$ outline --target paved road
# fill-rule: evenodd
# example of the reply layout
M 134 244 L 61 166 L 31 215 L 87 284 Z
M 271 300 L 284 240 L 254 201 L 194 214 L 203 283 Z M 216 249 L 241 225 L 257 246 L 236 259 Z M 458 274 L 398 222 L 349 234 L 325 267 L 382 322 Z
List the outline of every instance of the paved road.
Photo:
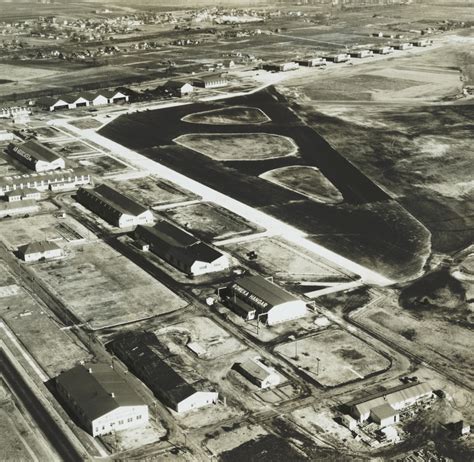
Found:
M 16 369 L 6 354 L 4 350 L 0 350 L 0 370 L 4 378 L 23 405 L 27 408 L 35 422 L 62 459 L 67 462 L 71 461 L 83 461 L 84 459 L 76 450 L 47 411 L 39 400 L 32 391 Z

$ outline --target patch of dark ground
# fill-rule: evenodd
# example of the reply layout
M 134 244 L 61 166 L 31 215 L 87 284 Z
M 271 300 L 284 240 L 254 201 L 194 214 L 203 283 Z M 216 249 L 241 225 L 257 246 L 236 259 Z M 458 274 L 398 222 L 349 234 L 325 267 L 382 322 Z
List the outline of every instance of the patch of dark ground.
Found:
M 334 149 L 331 145 L 287 107 L 286 101 L 273 88 L 255 94 L 218 102 L 196 104 L 122 116 L 103 128 L 100 133 L 161 163 L 219 191 L 295 226 L 310 235 L 312 240 L 363 265 L 367 266 L 395 280 L 404 280 L 412 278 L 420 273 L 430 252 L 430 237 L 427 230 L 374 182 Z M 299 147 L 299 156 L 291 159 L 250 162 L 219 162 L 191 150 L 174 144 L 172 140 L 180 135 L 188 133 L 271 133 L 291 137 Z M 317 167 L 343 194 L 345 202 L 337 205 L 322 204 L 257 177 L 263 172 L 285 165 L 303 165 Z M 193 126 L 180 120 L 185 115 L 206 110 L 228 107 L 228 104 L 257 107 L 270 117 L 271 121 L 261 126 L 247 125 L 232 126 L 200 125 Z
M 385 123 L 386 127 L 361 125 L 339 117 L 334 117 L 317 112 L 314 106 L 295 106 L 298 112 L 310 126 L 314 127 L 335 146 L 338 151 L 391 193 L 405 209 L 416 217 L 432 233 L 432 245 L 434 252 L 453 253 L 471 244 L 474 227 L 474 202 L 471 194 L 462 191 L 462 185 L 470 182 L 474 176 L 474 165 L 472 161 L 472 134 L 474 130 L 474 105 L 460 105 L 426 106 L 402 108 L 396 105 L 391 109 L 359 106 L 353 109 L 365 115 L 368 121 L 375 120 L 379 123 Z M 449 148 L 443 155 L 431 154 L 425 150 L 428 140 L 444 142 Z

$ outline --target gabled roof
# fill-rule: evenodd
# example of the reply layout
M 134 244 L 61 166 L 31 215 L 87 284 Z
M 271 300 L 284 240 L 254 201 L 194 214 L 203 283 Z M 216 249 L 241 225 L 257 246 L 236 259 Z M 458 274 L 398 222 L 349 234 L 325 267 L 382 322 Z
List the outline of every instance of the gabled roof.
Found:
M 165 244 L 174 247 L 181 247 L 183 248 L 191 246 L 199 242 L 197 238 L 187 232 L 167 221 L 159 219 L 153 227 L 137 226 L 137 232 L 140 236 L 144 234 L 150 244 L 160 245 Z
M 200 261 L 208 263 L 211 263 L 224 255 L 214 248 L 203 242 L 199 242 L 189 247 L 189 254 L 191 258 L 195 261 Z
M 257 360 L 252 358 L 242 363 L 238 363 L 234 364 L 233 368 L 237 370 L 241 370 L 245 372 L 255 378 L 261 381 L 265 380 L 275 372 L 269 368 L 264 366 L 261 362 Z
M 427 395 L 433 391 L 429 384 L 424 382 L 419 383 L 413 383 L 401 385 L 358 400 L 354 400 L 346 404 L 346 406 L 354 408 L 362 415 L 368 413 L 373 409 L 384 404 L 388 404 L 394 406 L 401 402 Z
M 399 412 L 394 409 L 390 404 L 386 403 L 383 404 L 378 406 L 372 409 L 371 408 L 371 413 L 380 420 L 381 420 L 392 417 L 399 414 Z
M 90 363 L 77 366 L 67 371 L 62 373 L 56 378 L 56 382 L 67 391 L 74 401 L 81 409 L 87 417 L 91 421 L 104 415 L 122 406 L 138 406 L 145 405 L 144 401 L 138 395 L 118 373 L 107 364 L 101 363 L 96 364 Z
M 53 242 L 49 241 L 37 241 L 18 247 L 18 251 L 23 255 L 28 255 L 38 253 L 43 253 L 49 251 L 61 249 L 58 245 Z
M 174 80 L 170 80 L 166 82 L 164 86 L 167 88 L 180 89 L 184 86 L 187 85 L 193 85 L 189 82 L 185 81 Z
M 235 289 L 242 288 L 244 293 L 248 293 L 248 298 L 256 297 L 270 306 L 266 308 L 270 309 L 274 306 L 281 304 L 298 300 L 299 299 L 279 286 L 269 281 L 260 275 L 250 276 L 241 278 L 230 287 Z
M 29 140 L 25 142 L 18 145 L 12 145 L 11 149 L 15 150 L 21 150 L 29 155 L 34 159 L 38 161 L 53 162 L 57 160 L 62 158 L 53 151 L 53 150 L 42 144 L 34 140 Z
M 119 94 L 125 96 L 126 96 L 123 92 L 119 91 L 111 90 L 103 90 L 99 93 L 108 98 L 111 98 Z

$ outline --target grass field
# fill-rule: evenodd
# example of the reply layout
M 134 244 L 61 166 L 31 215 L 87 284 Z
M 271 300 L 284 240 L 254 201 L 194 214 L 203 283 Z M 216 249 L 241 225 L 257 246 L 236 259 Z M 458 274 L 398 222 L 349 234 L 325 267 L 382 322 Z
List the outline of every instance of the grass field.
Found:
M 390 362 L 362 341 L 346 332 L 338 329 L 331 328 L 306 338 L 277 346 L 274 350 L 296 366 L 302 369 L 315 380 L 322 385 L 332 387 L 340 385 L 350 381 L 361 379 L 368 375 L 385 369 L 390 366 Z M 317 357 L 319 359 L 319 374 Z
M 97 239 L 93 234 L 73 218 L 69 216 L 60 220 L 52 215 L 43 214 L 20 219 L 0 221 L 0 236 L 4 243 L 11 249 L 15 249 L 19 246 L 35 241 L 44 240 L 53 240 L 61 244 L 66 244 L 77 239 L 93 240 Z
M 128 195 L 144 205 L 150 207 L 181 202 L 198 198 L 194 194 L 186 190 L 180 188 L 180 187 L 165 180 L 154 176 L 147 176 L 145 177 L 125 180 L 119 179 L 115 179 L 110 181 L 116 189 Z
M 239 255 L 240 258 L 247 260 L 247 264 L 262 273 L 273 276 L 278 279 L 294 281 L 325 281 L 338 280 L 349 277 L 347 272 L 330 264 L 323 259 L 319 259 L 303 249 L 297 248 L 281 239 L 271 238 L 264 238 L 225 246 L 230 252 Z M 258 258 L 255 260 L 248 260 L 246 254 L 252 251 L 256 252 Z
M 241 134 L 237 133 L 223 134 L 210 134 L 190 134 L 182 135 L 174 139 L 176 143 L 218 161 L 236 161 L 243 160 L 250 161 L 271 159 L 295 155 L 299 150 L 292 139 L 284 136 L 264 133 L 255 133 Z
M 91 117 L 84 117 L 84 118 L 72 120 L 68 122 L 71 125 L 83 130 L 86 129 L 95 129 L 99 128 L 102 124 L 98 121 L 95 119 Z
M 127 165 L 110 156 L 106 155 L 100 155 L 92 157 L 88 157 L 85 159 L 78 160 L 78 164 L 83 167 L 84 167 L 92 174 L 100 176 L 105 175 L 113 175 L 123 173 L 130 169 Z
M 174 311 L 185 306 L 186 302 L 150 276 L 137 266 L 105 244 L 101 243 L 83 245 L 82 249 L 77 249 L 72 257 L 65 260 L 41 263 L 34 266 L 35 273 L 54 291 L 59 295 L 64 302 L 79 319 L 90 324 L 95 329 L 138 320 Z
M 256 225 L 235 214 L 212 203 L 203 202 L 179 207 L 174 207 L 163 212 L 166 217 L 180 225 L 193 234 L 205 240 L 213 240 L 224 239 L 236 236 L 249 234 L 263 230 Z
M 155 332 L 158 337 L 168 345 L 172 342 L 180 345 L 185 348 L 185 345 L 190 342 L 197 342 L 205 351 L 204 359 L 215 359 L 238 351 L 245 348 L 242 344 L 210 319 L 200 316 L 196 316 L 184 322 L 166 327 L 162 328 Z
M 199 124 L 222 125 L 236 125 L 261 124 L 270 121 L 270 119 L 261 109 L 242 106 L 237 106 L 206 111 L 190 114 L 182 118 L 183 121 L 190 123 Z
M 331 204 L 339 203 L 343 201 L 343 197 L 339 190 L 315 167 L 301 166 L 289 166 L 271 170 L 260 175 L 261 178 L 279 185 L 306 196 L 319 202 Z

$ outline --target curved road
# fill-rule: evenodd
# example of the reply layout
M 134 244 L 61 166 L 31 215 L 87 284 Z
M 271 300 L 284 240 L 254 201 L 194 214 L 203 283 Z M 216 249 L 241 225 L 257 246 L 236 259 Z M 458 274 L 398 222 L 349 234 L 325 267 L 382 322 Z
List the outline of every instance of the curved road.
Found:
M 67 438 L 40 401 L 34 394 L 8 357 L 4 350 L 0 349 L 0 371 L 6 381 L 14 391 L 18 398 L 29 412 L 39 428 L 59 455 L 63 461 L 71 462 L 81 462 L 85 459 L 80 455 L 72 444 Z

